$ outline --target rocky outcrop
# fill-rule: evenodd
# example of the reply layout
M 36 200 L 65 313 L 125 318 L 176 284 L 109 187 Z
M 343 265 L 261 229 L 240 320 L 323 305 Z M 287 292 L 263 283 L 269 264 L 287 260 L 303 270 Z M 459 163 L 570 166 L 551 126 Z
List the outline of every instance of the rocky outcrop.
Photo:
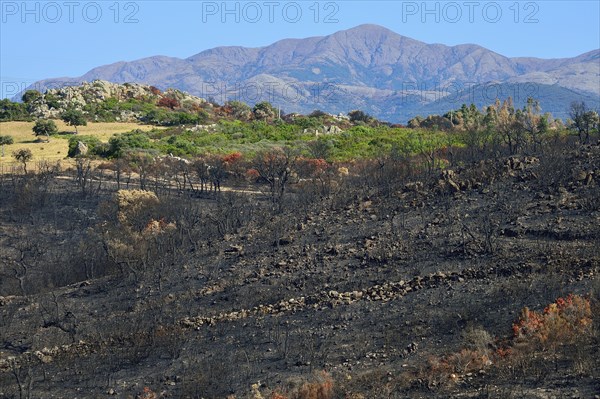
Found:
M 66 86 L 61 88 L 49 89 L 38 99 L 29 105 L 31 114 L 38 118 L 57 118 L 69 107 L 85 110 L 86 105 L 99 104 L 111 99 L 122 102 L 134 99 L 146 102 L 156 103 L 163 98 L 173 99 L 183 106 L 188 107 L 201 106 L 205 104 L 206 100 L 175 89 L 169 89 L 163 92 L 153 86 L 134 83 L 117 84 L 102 80 L 97 80 L 90 82 L 84 82 L 76 86 Z M 119 121 L 137 121 L 142 114 L 129 110 L 122 110 L 116 118 Z

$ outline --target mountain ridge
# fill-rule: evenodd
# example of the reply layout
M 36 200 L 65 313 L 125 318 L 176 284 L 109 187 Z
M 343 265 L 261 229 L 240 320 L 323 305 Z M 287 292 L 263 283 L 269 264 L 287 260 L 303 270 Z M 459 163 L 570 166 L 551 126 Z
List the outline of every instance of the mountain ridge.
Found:
M 263 47 L 222 46 L 202 51 L 186 58 L 163 56 L 153 56 L 127 62 L 121 61 L 94 68 L 78 78 L 44 79 L 31 86 L 40 89 L 99 79 L 119 83 L 133 82 L 153 85 L 162 89 L 175 88 L 200 97 L 212 97 L 221 103 L 232 98 L 247 102 L 272 101 L 289 111 L 306 112 L 319 108 L 329 109 L 309 94 L 316 86 L 337 85 L 349 94 L 343 98 L 349 110 L 367 104 L 367 111 L 383 119 L 394 120 L 408 115 L 415 110 L 415 104 L 391 104 L 392 113 L 379 109 L 385 106 L 378 92 L 401 92 L 405 94 L 415 86 L 422 92 L 439 91 L 443 88 L 470 84 L 479 85 L 491 82 L 518 84 L 541 84 L 565 88 L 577 93 L 600 97 L 600 48 L 570 58 L 544 59 L 529 57 L 510 58 L 475 44 L 461 44 L 453 46 L 430 44 L 398 34 L 387 28 L 372 24 L 365 24 L 324 36 L 282 39 Z M 363 94 L 368 87 L 373 98 Z M 540 98 L 543 108 L 548 99 Z

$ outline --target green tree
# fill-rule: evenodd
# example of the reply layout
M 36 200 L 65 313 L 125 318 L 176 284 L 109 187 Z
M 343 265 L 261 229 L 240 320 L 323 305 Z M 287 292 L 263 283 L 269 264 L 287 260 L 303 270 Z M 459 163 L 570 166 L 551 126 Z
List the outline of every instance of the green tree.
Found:
M 26 104 L 13 102 L 8 99 L 0 100 L 0 121 L 26 120 L 30 119 Z
M 512 98 L 508 97 L 509 98 L 501 103 L 498 99 L 497 99 L 494 105 L 487 110 L 494 116 L 487 115 L 486 118 L 494 121 L 496 130 L 498 134 L 508 146 L 509 152 L 512 154 L 518 153 L 523 148 L 525 140 L 524 132 L 517 120 L 523 117 L 521 116 L 522 110 L 515 110 Z
M 363 111 L 359 110 L 353 110 L 348 113 L 351 122 L 361 122 L 368 123 L 372 121 L 373 119 L 371 116 Z
M 319 139 L 317 140 L 310 141 L 306 143 L 306 144 L 311 157 L 317 159 L 329 159 L 331 156 L 335 147 L 334 142 L 329 139 Z
M 585 142 L 589 144 L 590 134 L 595 128 L 596 130 L 600 119 L 597 112 L 589 109 L 585 103 L 586 102 L 572 102 L 569 109 L 570 120 L 568 124 L 569 129 L 576 132 L 578 134 L 580 142 L 583 142 L 585 137 Z
M 30 104 L 43 97 L 43 96 L 39 91 L 35 90 L 27 90 L 22 96 L 22 101 L 27 104 Z
M 76 131 L 75 134 L 78 134 L 77 126 L 86 126 L 87 122 L 83 113 L 83 112 L 74 108 L 69 108 L 61 115 L 61 119 L 70 126 L 74 126 Z
M 32 129 L 35 135 L 38 136 L 44 135 L 47 137 L 47 141 L 49 141 L 50 134 L 54 134 L 58 132 L 58 128 L 53 120 L 38 119 Z
M 470 132 L 475 132 L 480 130 L 483 120 L 483 115 L 477 108 L 475 104 L 471 104 L 468 108 L 465 103 L 461 108 L 460 113 L 462 117 L 463 129 Z
M 419 128 L 424 119 L 424 118 L 419 115 L 416 116 L 408 121 L 408 127 L 411 128 Z
M 254 106 L 252 113 L 253 112 L 255 119 L 267 122 L 273 120 L 276 114 L 275 108 L 269 102 L 266 101 L 258 103 Z
M 310 118 L 319 118 L 326 117 L 328 114 L 325 112 L 321 110 L 317 109 L 313 110 L 308 116 Z
M 600 133 L 600 115 L 595 111 L 588 111 L 584 118 L 590 129 L 588 132 L 588 141 L 589 139 L 589 133 L 595 129 L 596 133 Z
M 60 107 L 60 98 L 55 94 L 49 93 L 47 92 L 44 96 L 45 103 L 47 104 L 49 108 L 59 109 Z
M 246 104 L 242 102 L 233 100 L 234 101 L 229 101 L 224 104 L 224 106 L 231 114 L 235 119 L 247 121 L 252 117 L 252 109 Z
M 24 173 L 27 174 L 27 162 L 29 162 L 33 157 L 33 155 L 30 149 L 23 148 L 21 149 L 16 150 L 13 152 L 13 156 L 19 163 L 20 161 L 23 165 Z
M 422 128 L 434 130 L 448 131 L 452 130 L 453 126 L 449 119 L 442 116 L 436 115 L 430 115 L 420 122 L 420 127 Z
M 14 143 L 14 140 L 12 136 L 6 135 L 4 136 L 0 135 L 0 136 L 1 156 L 4 157 L 4 146 L 6 145 L 10 145 Z
M 28 90 L 22 95 L 22 100 L 26 109 L 28 113 L 35 113 L 37 106 L 41 101 L 39 101 L 43 99 L 43 95 L 39 91 L 35 90 Z
M 547 123 L 543 123 L 544 117 L 540 114 L 541 108 L 538 100 L 529 97 L 526 104 L 520 112 L 517 112 L 517 120 L 516 122 L 518 128 L 530 137 L 533 146 L 535 152 L 541 144 L 541 137 L 547 130 Z
M 466 104 L 463 104 L 460 110 L 446 114 L 445 117 L 450 119 L 453 124 L 454 128 L 460 130 L 463 142 L 467 145 L 472 159 L 475 159 L 476 155 L 482 153 L 488 140 L 488 135 L 486 129 L 486 122 L 484 114 L 480 112 L 474 104 L 471 104 L 468 108 Z
M 178 112 L 173 114 L 172 124 L 175 125 L 193 125 L 198 123 L 199 121 L 199 116 L 196 114 L 189 113 L 185 112 Z

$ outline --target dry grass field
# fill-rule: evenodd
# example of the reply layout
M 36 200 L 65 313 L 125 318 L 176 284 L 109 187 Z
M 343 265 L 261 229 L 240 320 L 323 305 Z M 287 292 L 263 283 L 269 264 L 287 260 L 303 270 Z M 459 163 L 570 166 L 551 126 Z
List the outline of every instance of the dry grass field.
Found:
M 32 128 L 35 122 L 4 122 L 0 123 L 0 135 L 8 135 L 12 136 L 14 140 L 14 144 L 5 146 L 4 151 L 4 156 L 0 156 L 0 168 L 9 168 L 16 163 L 12 156 L 12 152 L 21 148 L 27 148 L 31 150 L 33 154 L 32 164 L 36 163 L 43 160 L 54 161 L 60 161 L 65 160 L 68 150 L 68 141 L 74 131 L 73 127 L 66 125 L 63 121 L 57 120 L 56 123 L 59 131 L 59 135 L 51 137 L 49 142 L 36 142 L 37 138 L 33 133 Z M 85 126 L 80 126 L 78 129 L 80 135 L 93 135 L 106 142 L 115 134 L 127 132 L 135 129 L 150 130 L 155 126 L 132 123 L 96 123 L 90 122 Z

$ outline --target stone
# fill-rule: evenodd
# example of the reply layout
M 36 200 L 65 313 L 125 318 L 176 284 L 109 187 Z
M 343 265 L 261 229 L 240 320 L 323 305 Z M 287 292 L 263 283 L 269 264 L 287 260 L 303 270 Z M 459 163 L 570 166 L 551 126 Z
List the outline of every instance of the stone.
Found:
M 584 171 L 578 171 L 580 172 L 576 172 L 575 175 L 576 180 L 580 181 L 584 181 L 586 179 L 587 175 L 588 174 Z
M 48 355 L 43 355 L 40 357 L 40 361 L 45 364 L 51 363 L 53 361 L 53 357 Z
M 342 131 L 338 126 L 334 125 L 330 126 L 322 126 L 322 130 L 324 134 L 338 134 L 342 132 Z
M 229 253 L 239 253 L 243 252 L 243 246 L 241 245 L 237 245 L 233 244 L 235 245 L 230 245 L 226 250 L 225 248 L 224 252 Z
M 408 353 L 413 353 L 417 351 L 418 349 L 418 344 L 415 342 L 408 344 L 406 349 Z
M 450 187 L 451 191 L 455 193 L 461 191 L 461 190 L 457 183 L 450 179 L 449 180 L 448 178 L 447 183 Z
M 273 246 L 283 246 L 291 244 L 294 241 L 292 237 L 291 236 L 287 236 L 285 237 L 281 237 L 280 239 L 276 240 L 273 242 Z
M 78 141 L 75 149 L 74 156 L 84 156 L 88 154 L 89 149 L 87 145 L 81 141 Z

